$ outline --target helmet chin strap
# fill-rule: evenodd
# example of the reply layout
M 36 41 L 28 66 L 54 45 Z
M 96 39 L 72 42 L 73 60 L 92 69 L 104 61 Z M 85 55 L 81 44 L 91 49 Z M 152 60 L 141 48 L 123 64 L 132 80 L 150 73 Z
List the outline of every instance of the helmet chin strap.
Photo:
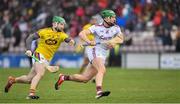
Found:
M 110 27 L 116 25 L 113 23 L 108 23 L 108 22 L 104 20 L 105 23 Z

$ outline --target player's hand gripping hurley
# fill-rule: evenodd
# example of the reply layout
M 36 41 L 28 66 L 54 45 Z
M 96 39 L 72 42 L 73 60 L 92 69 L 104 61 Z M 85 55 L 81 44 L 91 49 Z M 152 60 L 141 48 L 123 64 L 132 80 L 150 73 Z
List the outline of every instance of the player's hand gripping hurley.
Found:
M 59 68 L 59 66 L 50 66 L 46 64 L 44 64 L 46 69 L 50 72 L 53 73 L 54 73 L 58 72 Z M 30 57 L 36 61 L 43 64 L 43 62 L 41 61 L 33 55 L 32 56 L 32 52 L 29 50 L 28 50 L 24 53 L 29 57 Z

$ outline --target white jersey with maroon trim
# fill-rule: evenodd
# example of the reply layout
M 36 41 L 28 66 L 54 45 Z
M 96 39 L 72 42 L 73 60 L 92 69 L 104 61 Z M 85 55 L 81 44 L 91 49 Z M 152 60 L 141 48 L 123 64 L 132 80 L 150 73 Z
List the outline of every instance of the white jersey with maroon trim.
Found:
M 112 39 L 114 37 L 118 34 L 121 34 L 121 30 L 119 26 L 115 25 L 116 26 L 112 26 L 108 28 L 104 27 L 104 25 L 94 25 L 90 27 L 89 30 L 95 35 L 95 39 L 96 43 L 99 42 L 101 42 Z M 99 47 L 100 47 L 107 50 L 108 49 L 107 46 L 103 45 L 105 44 L 100 44 L 96 46 Z
M 119 26 L 116 25 L 111 27 L 107 28 L 102 25 L 94 25 L 90 27 L 89 30 L 94 34 L 96 43 L 105 41 L 109 40 L 113 38 L 117 35 L 122 34 Z M 109 51 L 108 47 L 104 44 L 99 44 L 93 47 L 87 47 L 87 49 L 86 53 L 88 57 L 90 62 L 92 62 L 92 60 L 96 57 L 101 57 L 103 59 L 104 63 Z

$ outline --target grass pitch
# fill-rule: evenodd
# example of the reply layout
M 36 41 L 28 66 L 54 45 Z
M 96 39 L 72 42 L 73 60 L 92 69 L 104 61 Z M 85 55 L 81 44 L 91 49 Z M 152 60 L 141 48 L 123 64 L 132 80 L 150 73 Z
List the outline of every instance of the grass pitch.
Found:
M 108 68 L 106 75 L 104 79 L 103 90 L 110 90 L 111 92 L 110 96 L 99 99 L 95 99 L 95 84 L 89 82 L 85 84 L 81 83 L 69 82 L 64 82 L 60 90 L 56 91 L 54 88 L 54 84 L 58 77 L 59 72 L 54 74 L 47 72 L 41 81 L 37 89 L 37 94 L 41 98 L 37 100 L 27 100 L 25 99 L 28 93 L 29 88 L 29 84 L 16 84 L 11 88 L 9 93 L 4 93 L 4 87 L 6 83 L 8 75 L 19 76 L 23 74 L 26 74 L 30 71 L 27 69 L 0 69 L 0 103 L 180 103 L 180 70 L 130 70 L 115 68 Z M 78 70 L 70 69 L 61 69 L 60 71 L 61 73 L 70 74 L 78 72 Z

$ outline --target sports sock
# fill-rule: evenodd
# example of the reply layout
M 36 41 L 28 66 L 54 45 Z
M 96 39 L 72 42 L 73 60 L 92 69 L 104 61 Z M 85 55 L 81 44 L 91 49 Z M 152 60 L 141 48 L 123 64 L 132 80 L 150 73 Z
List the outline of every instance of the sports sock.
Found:
M 64 80 L 70 80 L 70 76 L 68 75 L 64 75 Z
M 102 92 L 102 86 L 96 86 L 96 93 L 99 94 Z
M 35 94 L 35 89 L 30 89 L 29 94 L 29 96 L 34 96 Z

